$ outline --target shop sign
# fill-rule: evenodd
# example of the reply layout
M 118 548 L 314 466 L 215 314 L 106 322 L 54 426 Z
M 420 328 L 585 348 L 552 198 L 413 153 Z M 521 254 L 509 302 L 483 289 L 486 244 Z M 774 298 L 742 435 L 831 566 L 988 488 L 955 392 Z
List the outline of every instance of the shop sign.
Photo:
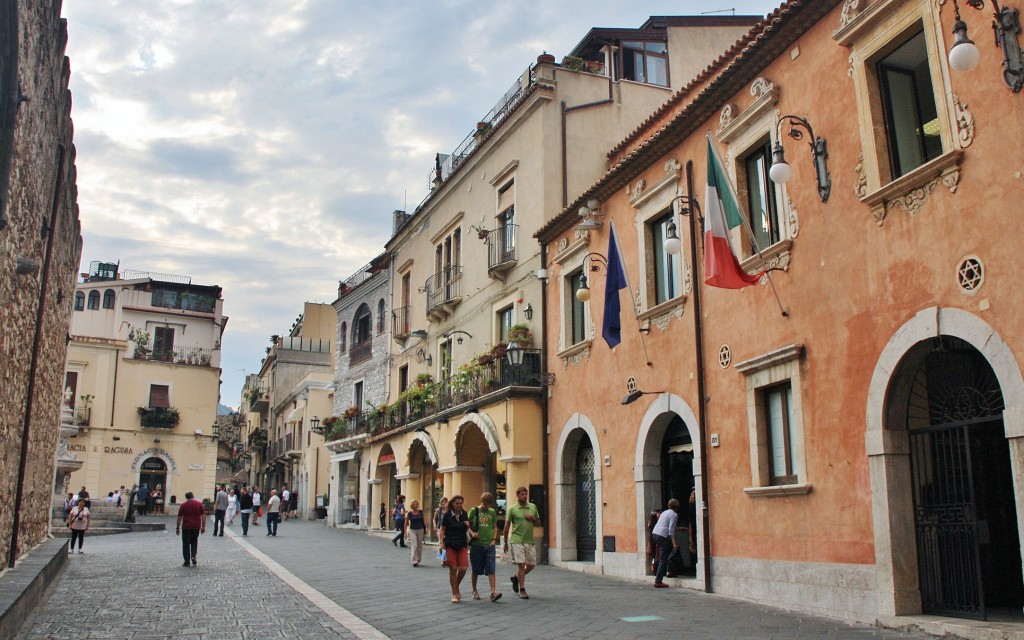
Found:
M 381 456 L 378 461 L 378 465 L 395 464 L 395 453 L 385 454 Z

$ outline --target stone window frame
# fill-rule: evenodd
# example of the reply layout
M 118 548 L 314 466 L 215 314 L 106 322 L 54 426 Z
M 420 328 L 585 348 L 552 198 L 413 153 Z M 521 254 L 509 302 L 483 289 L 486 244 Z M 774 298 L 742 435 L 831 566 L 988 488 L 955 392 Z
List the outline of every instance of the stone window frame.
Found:
M 940 183 L 954 193 L 959 181 L 959 166 L 963 153 L 962 149 L 970 144 L 973 137 L 973 118 L 952 91 L 946 54 L 947 48 L 939 13 L 939 3 L 907 0 L 878 0 L 841 25 L 832 35 L 835 42 L 850 49 L 850 75 L 854 84 L 854 94 L 862 151 L 855 190 L 860 201 L 869 207 L 876 224 L 881 226 L 889 210 L 897 206 L 912 216 L 918 213 L 925 199 Z M 874 69 L 875 63 L 907 40 L 906 36 L 919 27 L 924 33 L 942 147 L 941 155 L 894 179 L 890 178 L 886 126 L 881 101 L 881 90 Z
M 800 364 L 805 350 L 803 344 L 791 344 L 734 365 L 735 369 L 744 375 L 746 388 L 752 487 L 744 488 L 744 493 L 753 498 L 809 494 L 813 486 L 809 482 L 806 458 L 802 398 L 803 377 Z M 786 383 L 790 384 L 792 395 L 790 438 L 792 470 L 796 483 L 771 485 L 771 464 L 767 421 L 764 409 L 764 391 Z
M 735 105 L 727 105 L 720 115 L 720 126 L 715 135 L 718 141 L 728 146 L 724 161 L 727 173 L 736 191 L 737 198 L 745 216 L 750 214 L 747 208 L 746 181 L 739 181 L 740 176 L 745 178 L 745 159 L 754 151 L 766 143 L 773 148 L 778 142 L 778 124 L 781 114 L 777 107 L 781 91 L 779 87 L 765 77 L 759 77 L 752 82 L 749 91 L 755 100 L 737 115 Z M 780 240 L 767 247 L 759 247 L 761 256 L 753 253 L 744 225 L 732 230 L 730 240 L 739 250 L 741 268 L 748 272 L 755 272 L 766 267 L 780 267 L 787 270 L 793 243 L 799 232 L 798 215 L 788 195 L 788 187 L 784 184 L 777 184 L 769 180 L 774 189 L 780 235 Z
M 635 230 L 639 251 L 639 257 L 637 291 L 631 291 L 640 321 L 647 321 L 667 315 L 674 311 L 678 314 L 685 304 L 690 290 L 688 273 L 689 267 L 683 255 L 677 256 L 677 275 L 680 285 L 678 295 L 657 305 L 654 278 L 654 251 L 651 225 L 666 215 L 671 215 L 678 229 L 683 229 L 673 204 L 682 187 L 682 163 L 670 158 L 664 165 L 665 175 L 652 185 L 646 186 L 643 179 L 636 184 L 630 199 L 630 204 L 635 212 Z M 628 280 L 629 267 L 625 265 Z
M 560 246 L 560 250 L 554 257 L 553 261 L 559 266 L 557 279 L 559 307 L 561 321 L 557 344 L 557 355 L 566 365 L 570 359 L 577 362 L 582 358 L 589 358 L 589 352 L 595 336 L 594 321 L 589 301 L 584 302 L 584 339 L 572 344 L 572 298 L 574 294 L 568 277 L 572 273 L 585 268 L 585 259 L 589 249 L 589 232 L 576 232 L 575 241 L 571 242 L 564 238 Z

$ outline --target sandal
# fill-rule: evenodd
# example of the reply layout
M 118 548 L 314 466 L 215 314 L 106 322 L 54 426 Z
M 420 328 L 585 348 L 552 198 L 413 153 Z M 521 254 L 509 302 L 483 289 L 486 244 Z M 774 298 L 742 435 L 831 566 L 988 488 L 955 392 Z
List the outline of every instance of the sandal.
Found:
M 520 599 L 529 599 L 529 597 L 526 592 L 525 589 L 520 588 L 519 595 Z
M 502 596 L 503 595 L 499 592 L 495 592 L 490 595 L 490 600 L 492 603 L 498 601 Z
M 472 593 L 472 599 L 475 600 L 480 600 L 480 597 L 477 591 L 475 589 Z
M 451 603 L 459 603 L 460 601 L 460 597 L 458 596 L 454 596 L 454 594 L 451 598 Z

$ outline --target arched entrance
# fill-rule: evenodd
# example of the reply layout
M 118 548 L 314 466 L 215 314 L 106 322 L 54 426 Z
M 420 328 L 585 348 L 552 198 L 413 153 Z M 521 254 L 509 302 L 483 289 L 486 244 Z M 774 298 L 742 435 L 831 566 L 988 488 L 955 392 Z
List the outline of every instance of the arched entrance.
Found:
M 699 441 L 696 437 L 696 417 L 685 402 L 676 395 L 662 394 L 652 402 L 645 414 L 638 436 L 636 475 L 639 507 L 643 510 L 638 514 L 638 534 L 643 542 L 637 546 L 644 551 L 640 576 L 653 574 L 654 547 L 650 538 L 650 531 L 653 526 L 653 513 L 664 510 L 669 499 L 676 498 L 681 504 L 680 515 L 675 534 L 680 552 L 670 562 L 669 575 L 702 580 L 703 572 L 698 570 L 698 565 L 705 560 L 698 555 L 703 532 L 699 529 L 697 513 L 701 493 L 700 454 Z
M 577 448 L 574 473 L 575 477 L 575 498 L 576 542 L 577 560 L 591 562 L 595 561 L 596 547 L 596 489 L 594 479 L 595 457 L 594 449 L 589 438 L 583 437 Z
M 1002 419 L 1004 404 L 1002 393 L 991 367 L 977 350 L 962 340 L 947 336 L 941 336 L 916 346 L 896 375 L 911 379 L 905 402 L 905 425 L 909 435 L 912 496 L 922 608 L 924 613 L 983 618 L 989 609 L 1012 608 L 1019 612 L 1024 601 L 1019 540 L 1009 450 Z
M 167 470 L 167 465 L 161 458 L 153 456 L 146 459 L 140 464 L 139 479 L 139 487 L 145 486 L 151 491 L 159 485 L 164 494 L 167 495 L 167 486 L 166 482 Z
M 1024 503 L 1024 488 L 1005 479 L 1020 477 L 1024 462 L 1024 377 L 1010 347 L 985 321 L 965 310 L 932 307 L 921 311 L 893 334 L 876 363 L 868 391 L 866 443 L 871 482 L 879 614 L 886 615 L 913 615 L 926 610 L 964 617 L 990 617 L 993 609 L 1010 600 L 1013 614 L 1019 619 L 1022 600 L 1019 513 L 1017 505 Z
M 400 492 L 400 481 L 396 478 L 397 472 L 396 466 L 397 462 L 393 449 L 389 444 L 384 444 L 378 457 L 375 477 L 379 490 L 379 494 L 377 504 L 372 505 L 374 514 L 379 514 L 382 505 L 386 515 L 381 528 L 387 529 L 391 527 L 393 523 L 390 514 L 396 499 Z M 374 524 L 381 524 L 379 521 Z
M 603 563 L 603 550 L 596 545 L 603 533 L 601 520 L 602 508 L 601 466 L 597 461 L 601 459 L 600 443 L 595 429 L 587 417 L 581 414 L 574 414 L 564 426 L 556 449 L 559 462 L 554 468 L 555 498 L 555 514 L 551 515 L 555 526 L 555 543 L 550 551 L 553 560 L 566 562 L 573 561 Z
M 485 490 L 495 494 L 498 471 L 496 457 L 493 453 L 479 426 L 472 422 L 462 424 L 457 436 L 457 464 L 460 468 L 459 486 L 454 489 L 463 495 L 468 508 L 477 504 L 480 496 Z
M 420 478 L 420 490 L 419 495 L 409 497 L 408 504 L 414 498 L 419 501 L 421 510 L 428 515 L 428 519 L 432 516 L 439 505 L 444 489 L 443 475 L 438 472 L 438 467 L 427 446 L 422 440 L 417 439 L 412 442 L 409 452 L 409 473 Z M 430 534 L 436 538 L 436 531 Z

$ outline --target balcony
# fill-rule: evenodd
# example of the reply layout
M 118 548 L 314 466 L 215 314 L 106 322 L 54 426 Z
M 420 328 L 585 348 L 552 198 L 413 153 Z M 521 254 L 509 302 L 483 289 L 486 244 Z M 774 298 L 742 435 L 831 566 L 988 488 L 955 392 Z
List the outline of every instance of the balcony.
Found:
M 259 428 L 254 430 L 249 434 L 248 441 L 250 447 L 253 448 L 264 447 L 267 443 L 268 435 L 266 429 Z
M 542 368 L 541 349 L 524 349 L 522 365 L 511 365 L 502 354 L 492 360 L 459 370 L 456 374 L 438 383 L 426 385 L 415 384 L 404 392 L 394 404 L 373 408 L 350 418 L 336 418 L 323 427 L 326 440 L 331 443 L 331 450 L 344 450 L 332 441 L 353 439 L 359 435 L 373 437 L 409 428 L 421 422 L 426 423 L 462 413 L 480 401 L 487 403 L 514 396 L 539 396 L 546 377 Z
M 90 425 L 91 415 L 91 407 L 76 407 L 74 410 L 74 425 L 87 427 Z
M 141 419 L 141 427 L 146 428 L 163 429 L 167 430 L 172 429 L 179 423 L 180 419 L 179 413 L 175 408 L 171 407 L 164 408 L 160 407 L 138 407 L 138 412 Z
M 133 355 L 134 359 L 182 365 L 208 367 L 212 366 L 213 350 L 199 347 L 175 346 L 168 350 L 150 350 L 145 347 L 136 347 Z
M 283 450 L 285 456 L 296 460 L 302 458 L 302 452 L 300 448 L 301 444 L 294 434 L 289 433 L 284 437 Z
M 410 315 L 411 309 L 411 304 L 392 310 L 392 335 L 395 340 L 404 340 L 410 337 L 411 329 Z
M 372 337 L 368 337 L 367 339 L 360 343 L 353 345 L 349 351 L 349 365 L 352 366 L 365 362 L 371 359 L 372 355 Z
M 457 265 L 450 265 L 427 279 L 424 288 L 427 300 L 427 316 L 433 321 L 440 322 L 453 314 L 455 307 L 462 301 L 461 287 L 462 267 Z
M 503 282 L 508 271 L 515 267 L 517 263 L 516 240 L 518 225 L 514 224 L 505 224 L 487 233 L 488 259 L 488 274 L 493 277 Z
M 269 407 L 269 388 L 262 385 L 254 387 L 249 387 L 248 391 L 248 395 L 251 411 L 256 411 L 261 409 L 265 409 Z

